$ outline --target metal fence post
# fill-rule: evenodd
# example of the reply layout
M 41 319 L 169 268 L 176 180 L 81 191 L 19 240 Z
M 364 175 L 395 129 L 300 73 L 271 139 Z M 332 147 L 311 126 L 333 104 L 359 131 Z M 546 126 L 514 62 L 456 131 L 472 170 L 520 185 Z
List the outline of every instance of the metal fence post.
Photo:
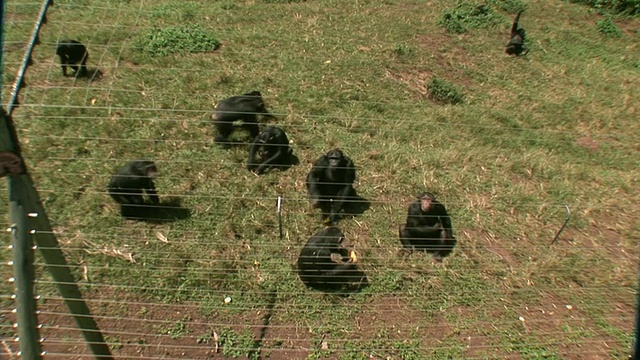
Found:
M 30 230 L 27 226 L 28 222 L 27 215 L 24 211 L 23 207 L 15 202 L 11 202 L 11 207 L 10 211 L 13 217 L 18 222 L 11 225 L 12 239 L 13 260 L 16 312 L 18 333 L 21 356 L 24 359 L 34 360 L 41 359 L 41 349 L 39 337 L 34 288 L 34 281 L 35 276 L 33 264 L 34 260 L 32 240 Z

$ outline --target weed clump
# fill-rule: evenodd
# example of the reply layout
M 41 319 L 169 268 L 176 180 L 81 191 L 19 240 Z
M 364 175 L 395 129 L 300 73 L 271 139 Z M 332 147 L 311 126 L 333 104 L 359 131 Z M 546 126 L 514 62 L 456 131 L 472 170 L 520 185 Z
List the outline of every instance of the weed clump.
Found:
M 410 55 L 414 53 L 414 49 L 412 46 L 404 44 L 397 44 L 394 48 L 393 50 L 394 54 L 399 56 Z
M 443 11 L 439 20 L 438 19 L 438 24 L 444 27 L 448 32 L 457 33 L 463 33 L 471 29 L 478 28 L 484 28 L 494 26 L 500 24 L 502 19 L 501 16 L 493 12 L 489 6 L 485 5 L 477 5 L 466 2 L 461 2 L 452 9 L 448 9 Z
M 435 100 L 443 103 L 456 104 L 462 103 L 464 100 L 464 96 L 460 88 L 444 80 L 437 78 L 433 78 L 427 85 L 427 88 L 429 92 L 431 97 Z
M 623 36 L 622 30 L 614 23 L 610 17 L 605 17 L 605 18 L 596 22 L 596 27 L 601 34 L 607 37 L 614 38 L 618 38 Z
M 216 50 L 221 44 L 221 42 L 208 33 L 201 25 L 193 24 L 191 25 L 177 26 L 151 30 L 151 31 L 143 35 L 139 40 L 139 44 L 143 51 L 153 56 L 164 56 L 175 53 L 187 53 L 207 52 Z
M 640 0 L 565 0 L 573 3 L 577 3 L 587 5 L 596 9 L 606 10 L 610 10 L 619 13 L 634 16 L 640 15 Z

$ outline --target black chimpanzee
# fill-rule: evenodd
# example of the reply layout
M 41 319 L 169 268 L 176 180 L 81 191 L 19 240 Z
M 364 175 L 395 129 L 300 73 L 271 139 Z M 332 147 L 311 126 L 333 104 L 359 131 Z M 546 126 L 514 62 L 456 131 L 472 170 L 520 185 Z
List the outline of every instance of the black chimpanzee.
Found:
M 89 54 L 85 46 L 81 43 L 75 40 L 62 40 L 57 42 L 56 53 L 60 59 L 63 76 L 67 76 L 67 66 L 71 67 L 78 76 L 85 76 L 87 73 L 86 62 L 88 59 Z
M 525 41 L 525 28 L 519 28 L 518 25 L 519 19 L 523 11 L 519 11 L 516 16 L 513 23 L 511 31 L 511 37 L 509 43 L 507 44 L 505 52 L 510 55 L 514 55 L 518 56 L 527 54 L 529 50 L 524 43 Z
M 326 221 L 331 224 L 335 224 L 340 216 L 340 212 L 345 209 L 345 205 L 354 205 L 344 203 L 356 201 L 357 197 L 353 184 L 356 176 L 355 166 L 351 159 L 343 154 L 342 150 L 335 148 L 319 158 L 314 164 L 307 178 L 306 183 L 312 206 L 321 208 Z
M 292 149 L 290 147 L 288 138 L 283 130 L 274 126 L 267 126 L 254 140 L 250 147 L 247 165 L 248 170 L 253 171 L 258 174 L 262 174 L 270 167 L 275 167 L 282 166 L 283 168 L 291 164 Z
M 453 235 L 451 220 L 443 204 L 439 202 L 433 194 L 426 192 L 419 195 L 417 199 L 409 205 L 406 225 L 400 225 L 399 237 L 404 248 L 410 251 L 415 250 L 421 250 L 434 253 L 435 259 L 439 261 L 445 256 L 449 255 L 456 244 L 456 240 Z
M 358 285 L 366 284 L 366 277 L 362 271 L 358 269 L 356 264 L 357 260 L 355 253 L 342 246 L 342 242 L 344 239 L 344 233 L 337 227 L 326 227 L 313 235 L 302 249 L 297 262 L 298 274 L 301 280 L 308 286 L 318 290 L 327 291 L 334 291 L 342 289 L 354 283 L 359 283 Z
M 108 192 L 111 197 L 121 205 L 121 212 L 124 217 L 130 217 L 140 211 L 146 204 L 142 194 L 146 193 L 152 205 L 159 205 L 160 201 L 156 191 L 153 179 L 158 171 L 154 162 L 143 160 L 144 161 L 132 161 L 128 163 L 113 175 L 108 186 Z
M 214 114 L 211 116 L 218 133 L 215 141 L 219 143 L 224 143 L 234 130 L 233 121 L 243 120 L 241 127 L 249 132 L 252 140 L 259 135 L 258 115 L 271 117 L 272 115 L 266 109 L 261 93 L 258 91 L 254 91 L 241 95 L 233 96 L 222 100 L 216 105 Z

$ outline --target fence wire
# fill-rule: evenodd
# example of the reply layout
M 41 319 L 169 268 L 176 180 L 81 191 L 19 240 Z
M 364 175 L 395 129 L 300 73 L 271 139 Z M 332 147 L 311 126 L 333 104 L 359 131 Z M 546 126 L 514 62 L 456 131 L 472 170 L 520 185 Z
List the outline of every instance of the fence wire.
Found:
M 623 104 L 604 103 L 597 114 L 586 104 L 569 115 L 557 104 L 578 100 L 552 98 L 575 80 L 559 77 L 556 82 L 532 80 L 521 93 L 504 96 L 487 75 L 480 74 L 452 48 L 427 48 L 432 55 L 418 58 L 404 43 L 421 39 L 417 34 L 398 41 L 395 30 L 375 28 L 384 18 L 444 9 L 447 4 L 396 1 L 344 4 L 337 2 L 217 1 L 213 2 L 60 0 L 50 9 L 29 62 L 22 62 L 40 3 L 10 0 L 6 5 L 2 99 L 10 98 L 14 76 L 24 63 L 27 75 L 14 114 L 24 157 L 54 228 L 34 235 L 56 235 L 114 359 L 207 359 L 211 358 L 290 359 L 450 359 L 625 358 L 630 352 L 637 310 L 639 242 L 637 219 L 637 126 L 626 130 L 623 124 L 637 95 L 621 96 Z M 297 276 L 297 258 L 308 239 L 325 225 L 319 210 L 310 208 L 305 179 L 314 162 L 325 152 L 338 146 L 355 162 L 357 194 L 366 200 L 366 209 L 346 214 L 338 224 L 345 234 L 344 245 L 355 252 L 367 283 L 353 292 L 326 293 L 306 287 Z M 268 122 L 286 130 L 298 164 L 260 176 L 248 172 L 246 143 L 225 148 L 214 143 L 213 108 L 219 100 L 259 88 L 274 118 Z M 39 328 L 45 359 L 87 359 L 94 358 L 46 270 L 57 267 L 36 256 L 35 264 Z M 434 192 L 450 214 L 457 242 L 451 254 L 439 262 L 429 253 L 402 251 L 398 233 L 410 203 L 423 191 Z M 143 159 L 155 160 L 159 173 L 155 181 L 163 211 L 180 215 L 125 220 L 106 190 L 111 176 L 126 162 Z M 161 56 L 145 53 L 139 40 L 193 22 L 202 25 L 224 41 L 215 52 Z M 474 79 L 467 105 L 443 106 L 430 101 L 421 82 L 438 71 L 429 59 Z M 19 359 L 12 283 L 3 283 L 0 310 L 0 358 Z M 88 77 L 62 77 L 55 50 L 58 40 L 78 39 L 89 48 Z M 549 78 L 552 70 L 539 61 L 525 69 L 503 66 L 512 73 L 491 74 L 503 84 L 522 73 Z M 416 15 L 393 24 L 404 31 L 437 21 Z M 384 69 L 369 68 L 380 84 L 359 77 L 375 52 Z M 574 84 L 575 96 L 589 103 L 590 84 Z M 626 76 L 625 90 L 640 82 L 640 76 L 611 65 Z M 531 104 L 505 105 L 506 98 L 531 98 Z M 554 239 L 566 218 L 565 203 L 571 207 L 571 223 Z M 9 228 L 5 200 L 0 200 L 1 223 Z M 3 279 L 12 278 L 11 266 L 0 266 Z M 0 250 L 2 263 L 9 263 L 11 249 Z M 239 130 L 232 140 L 243 143 L 246 134 Z M 282 217 L 277 216 L 277 199 L 282 199 Z M 397 43 L 385 49 L 381 37 Z

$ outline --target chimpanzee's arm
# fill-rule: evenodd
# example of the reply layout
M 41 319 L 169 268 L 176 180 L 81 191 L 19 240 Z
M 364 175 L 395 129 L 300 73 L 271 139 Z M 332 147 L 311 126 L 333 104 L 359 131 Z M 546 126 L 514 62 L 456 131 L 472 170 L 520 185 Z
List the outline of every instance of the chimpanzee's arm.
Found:
M 267 152 L 269 157 L 258 166 L 257 173 L 260 174 L 264 172 L 268 167 L 278 164 L 283 164 L 289 148 L 289 143 L 285 133 L 281 129 L 274 127 L 268 127 L 269 135 L 265 144 L 265 149 Z
M 247 163 L 247 169 L 251 171 L 255 169 L 257 166 L 255 157 L 257 152 L 262 145 L 261 141 L 260 140 L 260 135 L 255 138 L 250 147 L 248 160 Z
M 259 165 L 256 171 L 259 174 L 263 173 L 268 167 L 276 164 L 282 161 L 279 161 L 286 155 L 285 149 L 288 145 L 273 145 L 269 148 L 276 149 L 274 155 L 270 157 Z
M 355 180 L 355 168 L 353 163 L 350 159 L 346 158 L 344 169 L 344 179 L 340 182 L 343 186 L 336 195 L 332 203 L 330 220 L 335 221 L 343 207 L 345 199 L 351 195 L 353 191 L 353 183 Z
M 329 277 L 333 277 L 346 276 L 353 275 L 354 272 L 357 271 L 357 265 L 353 263 L 343 263 L 341 264 L 337 264 L 330 270 L 326 271 L 323 275 Z
M 307 183 L 309 195 L 312 201 L 316 201 L 319 200 L 321 193 L 319 187 L 321 185 L 320 182 L 322 179 L 322 175 L 326 170 L 328 163 L 326 156 L 322 156 L 314 164 L 307 178 Z
M 450 216 L 448 214 L 443 204 L 437 203 L 437 206 L 438 214 L 440 217 L 440 221 L 443 228 L 446 234 L 447 239 L 448 238 L 453 238 L 453 232 L 451 220 Z
M 150 178 L 148 178 L 146 186 L 144 189 L 150 200 L 153 204 L 159 204 L 159 198 L 153 180 Z

